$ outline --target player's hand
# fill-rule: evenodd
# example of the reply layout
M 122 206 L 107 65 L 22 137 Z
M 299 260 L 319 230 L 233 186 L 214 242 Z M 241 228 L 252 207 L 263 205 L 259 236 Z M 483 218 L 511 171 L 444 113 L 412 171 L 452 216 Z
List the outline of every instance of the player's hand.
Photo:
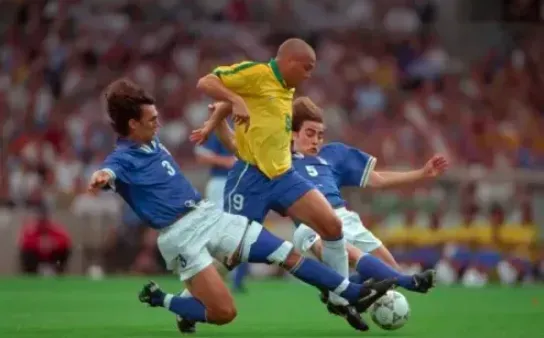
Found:
M 231 169 L 235 164 L 237 160 L 237 157 L 235 156 L 231 156 L 227 158 L 225 162 L 225 165 L 227 169 Z
M 208 138 L 209 134 L 207 133 L 205 128 L 204 127 L 192 131 L 190 137 L 189 135 L 189 140 L 194 143 L 198 145 L 203 145 L 201 144 L 205 143 Z
M 249 111 L 245 103 L 241 98 L 238 102 L 234 103 L 233 102 L 232 111 L 232 116 L 234 123 L 241 125 L 245 125 L 246 127 L 246 132 L 249 127 L 250 119 Z
M 192 131 L 190 137 L 189 135 L 189 140 L 194 143 L 198 145 L 202 145 L 208 138 L 212 132 L 213 130 L 212 126 L 210 121 L 206 121 L 202 127 Z
M 445 156 L 441 155 L 434 155 L 425 165 L 423 168 L 424 175 L 431 178 L 436 177 L 443 174 L 447 170 L 449 166 L 449 161 Z
M 189 135 L 189 140 L 194 143 L 198 145 L 202 145 L 208 138 L 212 132 L 213 131 L 212 124 L 210 120 L 207 120 L 201 128 L 192 131 L 190 137 Z M 208 107 L 208 112 L 210 116 L 211 116 L 216 108 L 215 102 L 214 104 L 209 104 Z
M 88 192 L 94 195 L 95 195 L 108 183 L 111 178 L 110 174 L 102 170 L 101 170 L 94 172 L 90 180 L 88 187 Z

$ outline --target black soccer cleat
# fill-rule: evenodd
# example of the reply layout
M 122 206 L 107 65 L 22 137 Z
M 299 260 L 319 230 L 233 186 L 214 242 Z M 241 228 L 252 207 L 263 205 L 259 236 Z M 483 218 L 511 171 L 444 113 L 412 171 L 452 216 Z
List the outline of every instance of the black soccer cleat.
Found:
M 329 301 L 329 291 L 325 289 L 321 289 L 320 292 L 319 296 L 320 300 L 323 304 L 327 305 Z
M 140 292 L 138 297 L 140 302 L 148 304 L 152 307 L 163 306 L 163 302 L 164 300 L 165 294 L 160 288 L 158 284 L 152 281 L 145 285 Z
M 415 288 L 413 291 L 422 293 L 426 293 L 432 288 L 436 285 L 436 271 L 431 269 L 413 275 L 413 279 Z
M 348 323 L 351 327 L 358 331 L 368 331 L 369 327 L 361 316 L 357 311 L 355 307 L 353 306 L 336 305 L 331 302 L 327 303 L 327 308 L 330 313 L 344 318 Z
M 183 334 L 192 334 L 196 332 L 196 322 L 194 321 L 188 320 L 181 317 L 177 315 L 176 318 L 176 323 L 179 331 Z
M 361 296 L 358 301 L 353 304 L 358 312 L 361 313 L 365 312 L 372 304 L 380 298 L 388 291 L 396 287 L 397 283 L 397 278 L 390 278 L 392 279 L 387 279 L 377 282 L 371 279 L 364 282 L 362 291 Z

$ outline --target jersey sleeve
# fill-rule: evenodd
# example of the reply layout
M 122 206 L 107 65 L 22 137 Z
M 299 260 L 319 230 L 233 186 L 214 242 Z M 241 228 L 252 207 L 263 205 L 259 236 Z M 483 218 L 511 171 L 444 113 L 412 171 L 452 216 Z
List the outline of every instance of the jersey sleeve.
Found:
M 256 85 L 263 73 L 262 63 L 247 61 L 229 66 L 220 66 L 214 69 L 212 73 L 218 77 L 227 88 L 239 94 L 253 94 L 258 86 Z
M 331 143 L 322 150 L 328 160 L 330 158 L 340 186 L 354 186 L 365 187 L 367 183 L 371 173 L 375 166 L 376 162 L 376 158 L 355 148 L 346 145 L 341 143 Z
M 129 162 L 122 158 L 123 157 L 112 152 L 105 160 L 101 165 L 100 169 L 109 173 L 112 177 L 109 183 L 109 188 L 115 191 L 116 186 L 116 182 L 120 182 L 129 183 L 130 179 L 128 174 L 130 170 L 129 166 Z

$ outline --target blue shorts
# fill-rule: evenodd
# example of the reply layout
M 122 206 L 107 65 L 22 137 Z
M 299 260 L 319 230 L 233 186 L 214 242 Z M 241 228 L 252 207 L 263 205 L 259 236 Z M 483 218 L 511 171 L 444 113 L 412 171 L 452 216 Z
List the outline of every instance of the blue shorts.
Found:
M 272 210 L 284 215 L 287 209 L 296 201 L 309 191 L 314 189 L 314 185 L 292 169 L 278 177 L 270 179 L 260 171 L 257 167 L 242 161 L 237 161 L 234 167 L 230 170 L 225 187 L 224 204 L 224 211 L 234 214 L 242 215 L 254 221 L 261 223 L 263 222 L 268 212 Z

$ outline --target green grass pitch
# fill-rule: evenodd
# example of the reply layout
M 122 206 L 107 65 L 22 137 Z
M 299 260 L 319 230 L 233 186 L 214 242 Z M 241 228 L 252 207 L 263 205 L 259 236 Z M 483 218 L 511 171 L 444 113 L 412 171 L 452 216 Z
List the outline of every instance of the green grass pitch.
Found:
M 539 337 L 544 331 L 544 287 L 523 287 L 515 288 L 489 287 L 484 289 L 438 288 L 428 295 L 410 294 L 401 290 L 408 298 L 412 307 L 411 317 L 406 326 L 398 331 L 388 332 L 373 326 L 369 333 L 354 332 L 342 319 L 329 315 L 318 300 L 316 290 L 293 281 L 250 282 L 248 294 L 237 295 L 238 317 L 234 322 L 226 326 L 200 325 L 196 337 L 244 337 L 251 338 L 286 337 L 334 337 L 377 336 L 439 338 L 476 337 L 480 338 L 517 337 Z M 172 314 L 161 308 L 147 308 L 138 302 L 137 293 L 146 279 L 130 277 L 91 281 L 84 278 L 71 277 L 63 279 L 0 279 L 0 338 L 59 338 L 96 337 L 105 338 L 136 337 L 140 338 L 179 337 Z M 179 284 L 174 277 L 156 279 L 166 291 L 179 291 Z

